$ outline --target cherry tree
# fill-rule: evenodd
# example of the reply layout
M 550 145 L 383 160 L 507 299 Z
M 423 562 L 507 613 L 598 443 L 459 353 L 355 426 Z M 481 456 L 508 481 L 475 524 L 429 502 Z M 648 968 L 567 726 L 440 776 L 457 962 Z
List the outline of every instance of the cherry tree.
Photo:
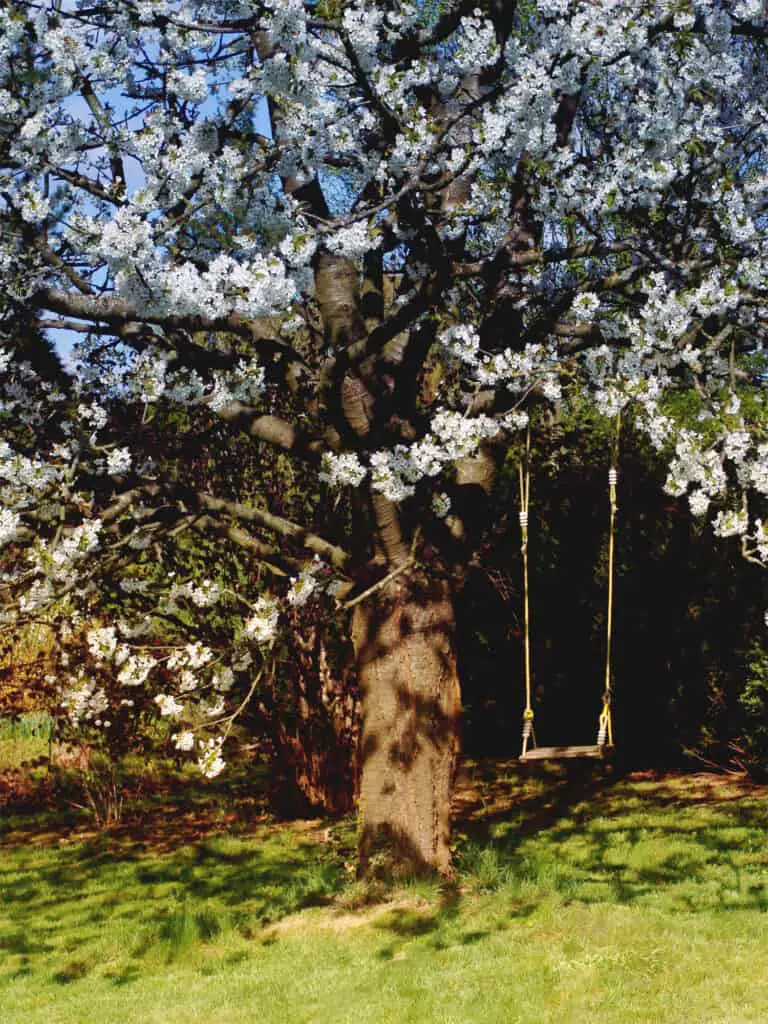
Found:
M 460 706 L 451 594 L 483 542 L 495 476 L 528 427 L 541 430 L 558 409 L 584 402 L 644 433 L 670 467 L 666 487 L 759 565 L 768 563 L 768 442 L 762 354 L 768 309 L 767 156 L 768 30 L 762 0 L 198 0 L 11 0 L 0 9 L 0 312 L 2 613 L 6 630 L 35 619 L 53 623 L 65 645 L 80 636 L 84 657 L 62 667 L 63 700 L 73 719 L 109 731 L 116 717 L 147 706 L 174 724 L 173 743 L 212 777 L 224 768 L 231 725 L 257 691 L 287 610 L 315 603 L 349 617 L 363 702 L 360 797 L 362 864 L 449 870 L 449 810 Z M 212 454 L 232 443 L 251 466 L 294 466 L 306 494 L 287 516 L 240 476 L 240 463 L 207 477 L 192 471 L 203 435 Z M 260 572 L 206 577 L 179 570 L 179 537 L 191 535 L 247 558 Z M 31 351 L 39 332 L 76 341 L 64 374 Z

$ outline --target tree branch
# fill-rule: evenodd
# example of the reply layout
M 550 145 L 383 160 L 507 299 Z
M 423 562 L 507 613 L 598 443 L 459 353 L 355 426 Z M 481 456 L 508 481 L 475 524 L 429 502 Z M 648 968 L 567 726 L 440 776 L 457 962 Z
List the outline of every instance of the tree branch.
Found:
M 191 333 L 218 332 L 231 334 L 245 339 L 254 344 L 267 357 L 281 357 L 304 366 L 302 356 L 289 345 L 275 337 L 271 331 L 264 330 L 258 321 L 246 320 L 235 314 L 214 318 L 154 313 L 150 310 L 139 310 L 120 295 L 80 295 L 51 286 L 42 286 L 31 296 L 33 306 L 78 319 L 120 328 L 136 324 L 149 324 L 163 328 L 166 332 L 181 331 Z M 216 363 L 216 353 L 187 342 L 185 349 L 176 348 L 180 353 L 185 350 L 191 353 L 197 350 L 197 354 L 210 360 L 207 368 Z M 228 358 L 224 357 L 226 366 L 233 365 Z M 173 346 L 173 341 L 168 339 L 169 346 Z
M 290 539 L 330 562 L 335 567 L 342 570 L 348 567 L 351 560 L 350 554 L 343 549 L 305 528 L 284 518 L 246 504 L 219 498 L 205 492 L 190 492 L 190 496 L 198 508 L 213 513 L 221 513 L 243 521 L 256 523 L 282 536 Z
M 305 461 L 318 465 L 322 454 L 331 444 L 331 439 L 323 440 L 304 431 L 285 420 L 273 415 L 261 413 L 252 407 L 238 401 L 233 401 L 217 411 L 216 415 L 222 420 L 255 439 L 263 441 L 301 458 Z

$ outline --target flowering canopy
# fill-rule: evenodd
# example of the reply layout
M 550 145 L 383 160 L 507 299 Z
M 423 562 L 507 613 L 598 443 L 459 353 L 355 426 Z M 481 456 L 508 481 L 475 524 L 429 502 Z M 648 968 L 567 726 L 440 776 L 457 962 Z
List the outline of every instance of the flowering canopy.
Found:
M 435 522 L 462 540 L 458 464 L 482 451 L 500 452 L 527 425 L 531 411 L 587 399 L 607 418 L 626 412 L 669 462 L 668 492 L 687 497 L 695 516 L 713 515 L 715 534 L 740 537 L 745 556 L 768 564 L 768 440 L 762 355 L 768 309 L 768 32 L 762 0 L 313 0 L 11 0 L 0 9 L 0 382 L 4 439 L 0 443 L 0 541 L 7 554 L 1 592 L 6 624 L 40 616 L 86 632 L 90 660 L 77 671 L 66 700 L 74 717 L 102 723 L 149 687 L 159 714 L 178 723 L 177 748 L 196 751 L 208 775 L 222 770 L 222 733 L 198 741 L 198 722 L 231 723 L 233 685 L 251 676 L 280 619 L 278 598 L 249 593 L 242 583 L 172 578 L 159 568 L 180 526 L 219 531 L 292 580 L 287 600 L 301 606 L 330 572 L 347 579 L 376 554 L 392 569 L 409 557 L 414 522 Z M 200 417 L 299 459 L 326 488 L 364 488 L 372 511 L 372 540 L 362 555 L 349 552 L 332 526 L 326 536 L 250 502 L 190 486 L 163 472 L 162 447 L 151 457 L 119 409 L 178 425 Z M 34 358 L 27 340 L 43 330 L 78 335 L 68 375 Z M 122 612 L 105 625 L 93 622 L 105 572 L 119 573 Z M 233 610 L 229 635 L 204 629 L 222 601 Z M 216 642 L 192 642 L 196 629 Z

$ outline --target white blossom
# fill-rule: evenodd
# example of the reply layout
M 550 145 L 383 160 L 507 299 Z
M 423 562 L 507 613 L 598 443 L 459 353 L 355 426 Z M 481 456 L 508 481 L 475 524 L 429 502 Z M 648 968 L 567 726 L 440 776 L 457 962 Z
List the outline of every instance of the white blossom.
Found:
M 132 457 L 130 451 L 126 448 L 117 448 L 110 451 L 107 461 L 107 472 L 111 475 L 119 476 L 124 474 L 130 470 L 132 462 Z
M 446 493 L 442 492 L 433 496 L 431 506 L 434 513 L 437 517 L 442 519 L 447 516 L 451 508 L 451 499 Z
M 358 456 L 352 452 L 345 452 L 337 454 L 332 452 L 324 452 L 322 458 L 322 466 L 319 476 L 321 481 L 325 482 L 334 487 L 351 486 L 358 487 L 367 474 L 367 469 L 362 465 Z
M 206 740 L 200 740 L 198 746 L 198 759 L 197 763 L 200 771 L 207 779 L 212 779 L 218 776 L 227 765 L 221 755 L 223 744 L 223 737 L 213 737 Z
M 724 510 L 719 512 L 713 524 L 713 529 L 716 535 L 720 537 L 741 536 L 747 533 L 749 526 L 747 514 L 742 510 Z
M 593 292 L 586 291 L 578 294 L 571 304 L 571 312 L 578 320 L 587 321 L 593 320 L 600 306 L 600 298 Z
M 177 718 L 183 714 L 184 710 L 184 705 L 178 701 L 174 696 L 167 694 L 159 694 L 154 698 L 154 702 L 158 705 L 159 712 L 162 717 Z
M 739 463 L 743 462 L 751 445 L 752 440 L 748 432 L 744 430 L 736 430 L 728 433 L 725 438 L 723 445 L 723 456 L 735 462 Z
M 21 524 L 21 517 L 19 513 L 7 508 L 0 507 L 0 548 L 14 539 Z
M 195 103 L 201 103 L 208 97 L 208 88 L 206 72 L 199 66 L 194 72 L 187 74 L 175 68 L 168 76 L 168 88 L 182 99 Z
M 23 220 L 29 223 L 36 223 L 44 220 L 48 215 L 50 208 L 50 200 L 40 192 L 30 187 L 25 194 L 22 200 L 20 209 Z
M 261 595 L 256 602 L 254 614 L 244 623 L 244 633 L 247 638 L 260 645 L 268 643 L 276 636 L 280 613 L 277 603 L 273 598 Z
M 768 442 L 764 442 L 758 445 L 756 457 L 750 468 L 750 483 L 757 491 L 764 495 L 768 495 Z
M 365 222 L 358 222 L 349 226 L 341 228 L 326 239 L 326 247 L 333 253 L 355 260 L 361 259 L 362 255 L 378 245 L 380 241 L 380 236 L 371 236 L 368 226 Z
M 195 737 L 194 733 L 188 730 L 184 730 L 174 735 L 172 739 L 173 744 L 176 749 L 183 752 L 189 752 L 195 747 Z
M 155 659 L 147 655 L 137 655 L 130 655 L 123 665 L 118 674 L 118 682 L 124 686 L 139 686 L 143 684 L 151 671 L 156 665 Z
M 86 635 L 87 645 L 92 656 L 99 662 L 111 661 L 117 651 L 118 641 L 115 626 L 108 626 L 89 630 Z
M 692 514 L 697 517 L 702 517 L 706 515 L 710 504 L 710 497 L 702 490 L 698 488 L 690 492 L 688 497 L 689 505 Z
M 235 675 L 231 667 L 227 666 L 219 666 L 212 675 L 211 682 L 214 689 L 220 692 L 228 692 L 234 684 L 235 680 Z
M 299 608 L 305 605 L 316 590 L 318 585 L 316 577 L 319 565 L 312 563 L 303 569 L 298 577 L 291 577 L 291 585 L 287 594 L 287 601 L 292 607 Z
M 101 717 L 108 708 L 109 704 L 105 691 L 92 679 L 80 677 L 78 686 L 68 690 L 63 693 L 61 702 L 71 721 L 77 725 L 84 721 L 101 722 Z

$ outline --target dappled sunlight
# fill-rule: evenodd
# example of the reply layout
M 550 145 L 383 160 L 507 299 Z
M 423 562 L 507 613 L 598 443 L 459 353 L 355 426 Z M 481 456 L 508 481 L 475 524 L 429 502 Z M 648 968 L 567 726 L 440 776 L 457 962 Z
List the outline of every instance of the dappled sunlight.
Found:
M 768 857 L 765 853 L 764 838 L 768 817 L 765 789 L 741 779 L 699 774 L 651 777 L 642 772 L 615 780 L 587 767 L 576 771 L 550 770 L 547 788 L 541 789 L 542 779 L 517 778 L 499 779 L 491 804 L 471 810 L 465 829 L 463 856 L 470 872 L 474 864 L 487 887 L 540 895 L 530 903 L 531 909 L 554 894 L 566 902 L 636 904 L 671 911 L 768 910 Z
M 139 960 L 152 954 L 171 958 L 177 948 L 211 940 L 226 928 L 250 937 L 274 920 L 303 907 L 327 903 L 339 885 L 339 866 L 324 856 L 322 848 L 287 830 L 264 830 L 246 839 L 215 835 L 193 846 L 179 846 L 174 853 L 147 852 L 107 834 L 79 842 L 19 848 L 9 851 L 0 864 L 1 913 L 0 918 L 0 947 L 5 953 L 0 970 L 0 985 L 21 969 L 46 976 L 65 951 L 77 949 L 90 970 L 104 962 Z

